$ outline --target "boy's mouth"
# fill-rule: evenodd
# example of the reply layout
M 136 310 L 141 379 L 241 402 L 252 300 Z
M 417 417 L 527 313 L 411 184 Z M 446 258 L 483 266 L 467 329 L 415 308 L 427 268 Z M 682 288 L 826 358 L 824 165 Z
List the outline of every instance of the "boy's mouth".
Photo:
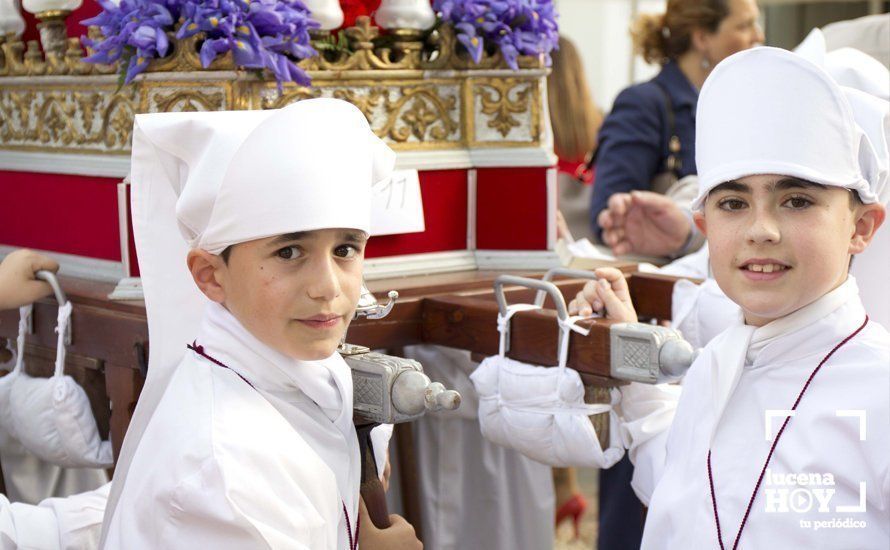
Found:
M 317 315 L 303 319 L 296 319 L 301 323 L 311 328 L 320 329 L 329 329 L 337 326 L 342 318 L 342 315 L 330 314 L 319 314 Z
M 746 277 L 753 280 L 772 280 L 780 277 L 787 271 L 791 269 L 791 266 L 777 260 L 766 258 L 768 259 L 751 259 L 742 263 L 740 267 Z

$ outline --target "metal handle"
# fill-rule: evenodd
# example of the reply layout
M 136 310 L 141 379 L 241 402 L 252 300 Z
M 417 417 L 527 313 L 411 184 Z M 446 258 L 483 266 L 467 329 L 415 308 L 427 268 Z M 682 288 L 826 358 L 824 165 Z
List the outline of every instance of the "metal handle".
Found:
M 569 317 L 567 307 L 564 299 L 558 287 L 551 282 L 509 275 L 502 275 L 497 277 L 494 283 L 495 296 L 498 304 L 500 315 L 507 316 L 507 303 L 503 288 L 504 284 L 509 284 L 531 288 L 550 294 L 553 299 L 556 306 L 558 318 L 565 321 Z M 509 351 L 511 338 L 510 329 L 510 324 L 507 322 L 502 338 L 504 338 L 504 352 Z
M 550 282 L 557 275 L 568 277 L 581 278 L 593 280 L 598 280 L 594 272 L 585 270 L 573 269 L 562 267 L 554 267 L 547 271 L 542 280 L 548 282 Z M 543 306 L 545 299 L 545 295 L 543 291 L 539 291 L 536 295 L 535 301 L 535 305 L 539 306 Z
M 53 272 L 45 270 L 40 270 L 35 273 L 36 278 L 46 281 L 52 288 L 59 307 L 61 307 L 68 303 L 68 299 L 61 287 L 56 276 Z M 66 346 L 72 345 L 73 338 L 72 333 L 72 323 L 69 322 L 66 326 L 64 338 L 64 342 Z M 33 324 L 30 331 L 33 334 Z
M 66 296 L 59 283 L 55 273 L 45 270 L 40 270 L 35 273 L 36 278 L 46 281 L 52 288 L 59 306 L 64 306 L 68 301 Z
M 363 281 L 361 288 L 359 301 L 353 318 L 365 317 L 369 319 L 381 319 L 387 316 L 392 310 L 400 294 L 394 290 L 389 291 L 388 295 L 389 301 L 385 306 L 381 306 L 375 297 L 368 289 Z
M 552 297 L 556 306 L 558 317 L 562 320 L 569 319 L 568 310 L 563 296 L 558 287 L 551 282 L 510 275 L 502 275 L 497 277 L 494 283 L 495 296 L 498 304 L 501 315 L 506 315 L 507 311 L 507 303 L 503 288 L 504 285 L 515 285 L 539 290 L 548 294 Z

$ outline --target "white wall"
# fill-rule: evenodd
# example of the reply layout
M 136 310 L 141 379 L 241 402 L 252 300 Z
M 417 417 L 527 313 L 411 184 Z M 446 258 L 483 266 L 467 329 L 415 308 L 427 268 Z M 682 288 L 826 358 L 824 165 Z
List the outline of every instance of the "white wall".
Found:
M 649 79 L 657 72 L 658 67 L 645 64 L 640 57 L 632 61 L 632 46 L 628 28 L 636 12 L 663 12 L 665 0 L 555 0 L 555 4 L 560 15 L 559 20 L 560 32 L 575 43 L 582 57 L 586 75 L 596 103 L 608 112 L 616 95 L 629 84 Z

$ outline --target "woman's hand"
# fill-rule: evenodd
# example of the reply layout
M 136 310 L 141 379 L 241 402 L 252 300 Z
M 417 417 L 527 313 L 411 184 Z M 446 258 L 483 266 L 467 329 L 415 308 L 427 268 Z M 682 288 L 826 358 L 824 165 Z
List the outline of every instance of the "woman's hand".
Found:
M 575 315 L 588 316 L 594 313 L 605 313 L 606 318 L 623 322 L 637 322 L 638 320 L 636 312 L 632 303 L 627 282 L 622 272 L 616 268 L 605 267 L 594 270 L 598 279 L 594 281 L 589 281 L 569 304 L 569 315 Z

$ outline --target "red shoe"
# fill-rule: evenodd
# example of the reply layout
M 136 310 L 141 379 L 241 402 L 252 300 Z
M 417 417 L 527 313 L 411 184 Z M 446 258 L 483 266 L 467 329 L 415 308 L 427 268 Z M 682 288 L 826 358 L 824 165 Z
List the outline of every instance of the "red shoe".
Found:
M 572 518 L 575 539 L 579 538 L 580 532 L 580 521 L 587 507 L 587 500 L 580 494 L 575 494 L 568 500 L 557 510 L 556 515 L 555 523 L 557 527 L 564 520 L 570 517 Z

